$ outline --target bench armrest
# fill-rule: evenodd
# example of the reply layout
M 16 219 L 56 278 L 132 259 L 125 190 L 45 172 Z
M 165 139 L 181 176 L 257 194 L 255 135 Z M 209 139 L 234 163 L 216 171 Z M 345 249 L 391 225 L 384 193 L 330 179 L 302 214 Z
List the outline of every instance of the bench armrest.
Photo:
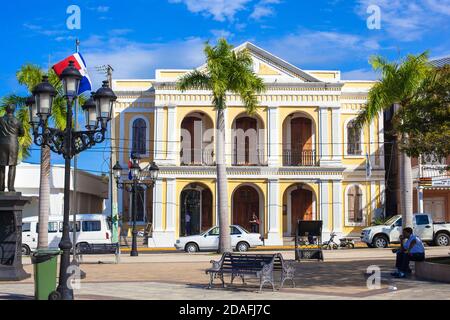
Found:
M 211 260 L 210 262 L 212 265 L 211 269 L 218 270 L 220 270 L 222 265 L 222 260 L 217 261 L 215 260 Z

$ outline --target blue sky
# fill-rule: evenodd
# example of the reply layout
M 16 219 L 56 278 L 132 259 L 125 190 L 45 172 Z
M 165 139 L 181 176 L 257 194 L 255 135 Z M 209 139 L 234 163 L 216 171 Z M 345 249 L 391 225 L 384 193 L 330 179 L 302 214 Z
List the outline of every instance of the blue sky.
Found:
M 2 41 L 0 77 L 0 96 L 9 93 L 26 94 L 25 90 L 16 83 L 15 72 L 24 62 L 32 62 L 45 68 L 74 52 L 75 39 L 79 38 L 81 42 L 80 50 L 86 61 L 96 88 L 104 77 L 96 72 L 95 65 L 111 64 L 115 69 L 114 78 L 153 78 L 155 68 L 193 68 L 203 63 L 202 48 L 205 41 L 213 41 L 224 35 L 235 46 L 245 41 L 250 41 L 303 69 L 341 69 L 343 79 L 373 79 L 377 76 L 370 69 L 368 58 L 373 54 L 380 54 L 392 59 L 409 54 L 429 50 L 432 57 L 450 55 L 450 0 L 314 0 L 174 0 L 80 1 L 51 0 L 31 1 L 18 0 L 3 3 L 0 12 Z M 81 155 L 79 167 L 96 171 L 108 171 L 107 143 Z M 66 26 L 66 21 L 69 16 L 66 12 L 69 5 L 78 5 L 81 10 L 81 30 L 69 30 Z M 381 30 L 370 30 L 367 26 L 367 8 L 371 5 L 377 5 L 381 11 Z M 29 161 L 38 162 L 40 153 L 34 152 Z M 61 163 L 63 159 L 53 156 L 54 163 Z

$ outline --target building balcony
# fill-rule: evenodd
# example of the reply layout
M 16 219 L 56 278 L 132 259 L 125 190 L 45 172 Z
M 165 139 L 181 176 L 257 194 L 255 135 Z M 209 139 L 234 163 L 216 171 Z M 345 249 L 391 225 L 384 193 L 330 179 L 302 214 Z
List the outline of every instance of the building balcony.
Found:
M 317 166 L 318 163 L 315 150 L 300 150 L 285 149 L 283 152 L 283 166 L 292 166 L 294 167 L 299 166 L 304 167 Z
M 180 152 L 180 166 L 215 166 L 214 155 L 214 151 L 210 149 L 202 149 L 182 148 Z
M 257 148 L 254 152 L 249 148 L 235 148 L 233 153 L 232 162 L 232 166 L 267 166 L 267 161 L 264 150 Z

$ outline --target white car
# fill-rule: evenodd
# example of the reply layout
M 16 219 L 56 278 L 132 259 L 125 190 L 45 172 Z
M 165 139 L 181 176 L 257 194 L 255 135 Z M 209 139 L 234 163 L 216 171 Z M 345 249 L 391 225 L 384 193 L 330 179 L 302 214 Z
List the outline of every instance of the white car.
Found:
M 104 215 L 100 214 L 77 214 L 76 217 L 77 244 L 83 243 L 96 244 L 111 243 L 111 232 L 109 224 Z M 38 216 L 23 218 L 22 221 L 22 255 L 28 255 L 37 249 L 38 233 Z M 57 249 L 62 236 L 62 232 L 63 216 L 49 216 L 48 227 L 48 248 Z M 72 216 L 70 216 L 70 236 L 71 242 L 73 235 L 73 225 Z
M 176 241 L 175 245 L 176 249 L 185 251 L 191 253 L 199 251 L 217 251 L 219 244 L 219 227 L 213 227 L 201 234 L 197 235 L 182 237 Z M 232 248 L 240 252 L 246 252 L 249 248 L 263 245 L 263 242 L 259 233 L 250 233 L 243 228 L 237 225 L 231 225 L 230 227 Z
M 382 225 L 373 226 L 363 229 L 361 235 L 361 241 L 366 243 L 368 247 L 385 248 L 391 243 L 399 243 L 402 230 L 402 218 L 399 214 L 391 218 Z M 414 232 L 422 241 L 439 246 L 450 246 L 450 223 L 438 222 L 433 222 L 431 214 L 414 214 L 413 225 Z

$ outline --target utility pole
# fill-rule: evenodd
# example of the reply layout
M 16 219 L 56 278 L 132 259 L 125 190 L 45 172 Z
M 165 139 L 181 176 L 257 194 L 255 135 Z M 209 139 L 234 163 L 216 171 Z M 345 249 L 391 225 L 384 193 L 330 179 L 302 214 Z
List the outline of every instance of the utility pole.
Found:
M 118 205 L 117 201 L 118 197 L 117 187 L 114 182 L 114 179 L 112 169 L 116 161 L 116 155 L 114 151 L 116 147 L 115 136 L 115 115 L 114 104 L 111 115 L 112 121 L 111 120 L 110 143 L 110 150 L 109 183 L 109 196 L 111 215 L 111 226 L 112 236 L 111 243 L 119 243 L 118 224 Z M 96 68 L 99 73 L 106 74 L 109 84 L 111 89 L 113 84 L 112 79 L 114 69 L 109 65 L 103 65 L 101 66 L 97 66 Z

